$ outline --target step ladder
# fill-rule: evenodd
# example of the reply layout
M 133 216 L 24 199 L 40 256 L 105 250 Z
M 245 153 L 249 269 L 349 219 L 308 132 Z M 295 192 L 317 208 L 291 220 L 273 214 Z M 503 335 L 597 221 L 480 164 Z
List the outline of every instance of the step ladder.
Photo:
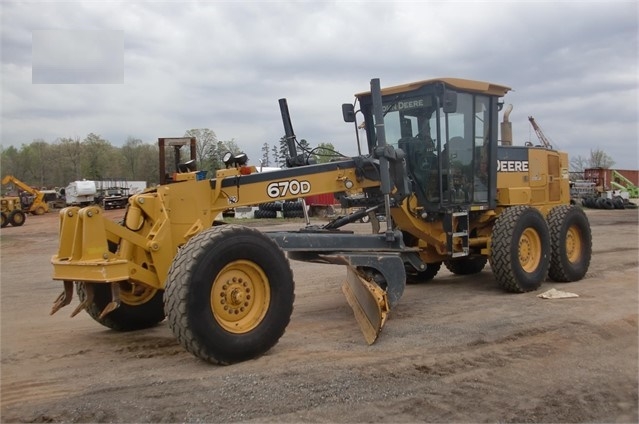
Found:
M 469 255 L 469 216 L 468 211 L 459 211 L 457 212 L 453 212 L 446 215 L 447 222 L 446 222 L 448 250 L 453 258 L 461 257 Z

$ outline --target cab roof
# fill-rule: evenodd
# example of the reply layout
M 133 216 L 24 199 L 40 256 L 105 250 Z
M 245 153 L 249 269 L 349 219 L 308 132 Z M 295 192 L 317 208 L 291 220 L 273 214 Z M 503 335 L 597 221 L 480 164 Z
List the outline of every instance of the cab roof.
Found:
M 460 90 L 498 96 L 503 96 L 512 88 L 494 83 L 458 78 L 435 78 L 394 86 L 383 88 L 381 90 L 382 95 L 389 95 L 401 93 L 418 89 L 424 86 L 440 82 L 452 87 Z M 356 94 L 355 97 L 360 97 L 370 95 L 370 91 Z

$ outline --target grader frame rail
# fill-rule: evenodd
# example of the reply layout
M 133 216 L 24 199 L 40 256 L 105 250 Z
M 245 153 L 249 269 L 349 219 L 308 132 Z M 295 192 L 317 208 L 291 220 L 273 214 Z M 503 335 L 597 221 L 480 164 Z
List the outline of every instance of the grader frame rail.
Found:
M 64 281 L 64 290 L 53 305 L 52 313 L 70 303 L 75 286 L 81 301 L 72 316 L 85 309 L 100 324 L 120 331 L 152 327 L 166 318 L 179 343 L 196 356 L 212 363 L 227 364 L 259 356 L 275 345 L 284 332 L 292 312 L 295 287 L 288 259 L 347 265 L 347 278 L 342 288 L 368 343 L 374 343 L 394 306 L 400 301 L 406 283 L 422 283 L 434 278 L 443 263 L 454 274 L 480 273 L 489 259 L 498 285 L 511 292 L 535 291 L 547 276 L 558 281 L 581 280 L 588 269 L 591 253 L 591 236 L 588 221 L 581 209 L 569 205 L 568 155 L 548 148 L 512 146 L 506 112 L 502 128 L 502 146 L 498 142 L 498 113 L 508 86 L 445 77 L 381 89 L 378 78 L 371 81 L 371 91 L 357 94 L 355 103 L 341 106 L 345 120 L 364 130 L 368 154 L 313 165 L 308 154 L 298 153 L 285 99 L 279 100 L 290 154 L 287 169 L 262 174 L 246 163 L 246 156 L 225 155 L 226 169 L 217 170 L 215 177 L 206 181 L 190 162 L 173 175 L 173 182 L 131 197 L 123 223 L 105 220 L 99 207 L 67 208 L 60 212 L 60 245 L 52 259 L 54 279 Z M 309 223 L 298 231 L 268 232 L 216 222 L 218 214 L 228 208 L 327 193 L 337 194 L 344 206 L 359 211 L 319 226 Z M 371 219 L 372 234 L 355 234 L 344 227 L 368 215 Z M 385 217 L 382 231 L 377 216 Z

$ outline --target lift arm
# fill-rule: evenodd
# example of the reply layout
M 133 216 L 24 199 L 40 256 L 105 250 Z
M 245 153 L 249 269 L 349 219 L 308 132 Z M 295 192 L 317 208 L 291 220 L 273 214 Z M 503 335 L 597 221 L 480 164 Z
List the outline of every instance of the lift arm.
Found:
M 39 191 L 35 189 L 24 183 L 15 177 L 11 175 L 6 175 L 2 180 L 2 185 L 7 185 L 12 183 L 14 184 L 24 191 L 25 191 L 33 195 L 38 195 Z
M 1 180 L 1 185 L 14 184 L 22 190 L 34 196 L 34 199 L 32 203 L 29 208 L 29 212 L 35 212 L 37 208 L 42 208 L 43 212 L 48 212 L 48 206 L 44 200 L 44 193 L 38 190 L 33 188 L 12 175 L 7 175 Z
M 639 197 L 639 187 L 635 186 L 631 181 L 616 170 L 612 170 L 612 174 L 613 182 L 610 184 L 616 183 L 625 190 L 629 192 L 630 197 Z

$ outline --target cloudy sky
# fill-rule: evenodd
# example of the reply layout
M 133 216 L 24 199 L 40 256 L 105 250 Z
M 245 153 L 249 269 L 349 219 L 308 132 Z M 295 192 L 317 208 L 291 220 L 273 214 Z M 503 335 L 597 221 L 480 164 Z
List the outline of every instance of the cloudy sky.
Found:
M 638 10 L 637 1 L 436 1 L 199 1 L 124 1 L 1 1 L 2 77 L 1 145 L 19 147 L 39 138 L 51 143 L 61 137 L 84 137 L 92 131 L 119 147 L 129 136 L 154 144 L 158 137 L 177 137 L 192 128 L 211 128 L 221 141 L 233 139 L 256 164 L 264 142 L 274 145 L 284 133 L 277 99 L 287 97 L 295 133 L 315 145 L 327 141 L 347 155 L 356 154 L 353 127 L 341 120 L 341 103 L 352 102 L 354 93 L 369 90 L 370 78 L 380 78 L 383 86 L 437 77 L 458 77 L 488 81 L 513 87 L 505 102 L 512 103 L 515 144 L 537 139 L 526 117 L 533 115 L 553 144 L 575 156 L 589 157 L 590 149 L 604 149 L 621 169 L 638 169 Z

